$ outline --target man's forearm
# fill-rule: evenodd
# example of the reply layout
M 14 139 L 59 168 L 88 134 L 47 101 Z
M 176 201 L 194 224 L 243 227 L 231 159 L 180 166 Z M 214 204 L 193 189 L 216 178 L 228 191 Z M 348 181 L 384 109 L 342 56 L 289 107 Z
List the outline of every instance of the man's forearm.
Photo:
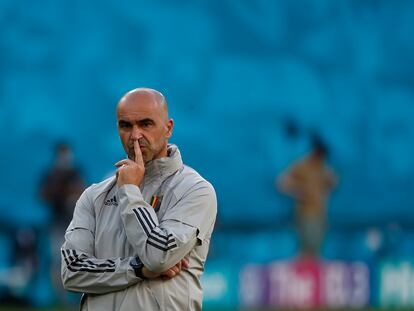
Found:
M 121 215 L 128 240 L 135 249 L 145 266 L 153 272 L 160 273 L 171 268 L 179 262 L 193 249 L 197 242 L 197 228 L 191 226 L 174 220 L 168 221 L 164 220 L 161 226 L 156 214 L 143 199 L 142 195 L 138 187 L 131 185 L 125 185 L 119 189 L 119 206 L 122 210 Z
M 123 289 L 142 281 L 141 279 L 136 276 L 133 269 L 130 265 L 130 261 L 134 258 L 124 258 L 98 259 L 81 252 L 68 248 L 62 248 L 62 281 L 65 289 L 77 292 L 100 294 L 111 292 Z

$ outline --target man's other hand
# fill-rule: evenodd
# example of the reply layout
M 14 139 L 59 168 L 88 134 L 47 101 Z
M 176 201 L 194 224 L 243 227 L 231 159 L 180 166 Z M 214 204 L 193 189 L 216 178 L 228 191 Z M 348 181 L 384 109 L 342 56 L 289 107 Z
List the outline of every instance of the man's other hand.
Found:
M 189 268 L 189 264 L 188 259 L 184 258 L 174 266 L 165 271 L 161 273 L 155 273 L 149 270 L 145 267 L 142 268 L 142 272 L 145 277 L 149 279 L 160 277 L 165 280 L 171 279 L 180 273 L 182 269 L 187 269 Z

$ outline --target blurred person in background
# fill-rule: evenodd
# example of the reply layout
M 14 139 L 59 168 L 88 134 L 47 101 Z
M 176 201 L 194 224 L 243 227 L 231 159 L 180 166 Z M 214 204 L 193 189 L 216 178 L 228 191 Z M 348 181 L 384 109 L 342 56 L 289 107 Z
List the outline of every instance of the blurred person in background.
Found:
M 129 92 L 122 97 L 117 106 L 118 132 L 127 157 L 114 165 L 118 168 L 115 175 L 86 189 L 77 203 L 72 221 L 65 234 L 65 242 L 62 248 L 62 280 L 66 289 L 84 293 L 81 302 L 81 310 L 201 310 L 202 300 L 201 276 L 203 272 L 217 211 L 217 203 L 214 188 L 194 170 L 184 165 L 178 147 L 168 143 L 173 127 L 173 120 L 169 118 L 167 104 L 164 96 L 156 90 L 140 88 Z
M 39 189 L 41 200 L 49 206 L 52 214 L 50 230 L 52 257 L 52 268 L 51 272 L 54 285 L 58 292 L 59 296 L 66 295 L 59 279 L 60 271 L 60 246 L 63 242 L 63 235 L 71 219 L 76 202 L 85 188 L 85 184 L 79 169 L 75 166 L 73 152 L 69 143 L 62 141 L 56 144 L 54 158 L 52 166 L 47 170 L 41 180 Z M 66 300 L 62 297 L 60 297 L 61 300 Z
M 311 134 L 312 148 L 310 153 L 287 168 L 277 179 L 276 186 L 280 191 L 293 197 L 296 202 L 296 225 L 300 246 L 300 252 L 299 254 L 301 258 L 315 258 L 319 257 L 320 249 L 323 242 L 326 229 L 326 205 L 330 193 L 337 183 L 337 178 L 332 170 L 326 163 L 328 152 L 326 145 L 318 134 Z
M 59 142 L 56 146 L 54 161 L 52 166 L 45 174 L 42 179 L 40 187 L 40 193 L 41 199 L 49 205 L 52 211 L 52 221 L 54 225 L 66 228 L 69 223 L 73 213 L 74 205 L 85 188 L 85 184 L 81 176 L 80 170 L 75 166 L 73 152 L 71 146 L 65 142 Z

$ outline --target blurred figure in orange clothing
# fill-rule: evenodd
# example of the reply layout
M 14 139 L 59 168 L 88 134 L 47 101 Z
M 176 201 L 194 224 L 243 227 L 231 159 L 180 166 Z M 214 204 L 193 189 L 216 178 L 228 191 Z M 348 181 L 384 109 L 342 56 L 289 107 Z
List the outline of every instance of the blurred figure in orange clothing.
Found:
M 318 135 L 312 134 L 312 149 L 310 153 L 290 166 L 287 170 L 280 175 L 277 180 L 277 188 L 281 191 L 293 197 L 296 201 L 296 223 L 300 246 L 300 256 L 304 258 L 317 258 L 319 254 L 326 230 L 326 204 L 330 193 L 337 183 L 337 179 L 334 173 L 326 163 L 328 152 L 326 145 Z

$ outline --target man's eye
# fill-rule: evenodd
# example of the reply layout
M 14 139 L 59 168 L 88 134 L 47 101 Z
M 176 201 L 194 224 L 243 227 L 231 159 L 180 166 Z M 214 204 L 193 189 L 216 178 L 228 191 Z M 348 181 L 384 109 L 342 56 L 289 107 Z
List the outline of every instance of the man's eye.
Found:
M 141 125 L 143 127 L 148 127 L 153 124 L 150 122 L 142 122 Z
M 119 127 L 125 129 L 130 127 L 130 124 L 121 122 L 120 124 L 119 122 Z

